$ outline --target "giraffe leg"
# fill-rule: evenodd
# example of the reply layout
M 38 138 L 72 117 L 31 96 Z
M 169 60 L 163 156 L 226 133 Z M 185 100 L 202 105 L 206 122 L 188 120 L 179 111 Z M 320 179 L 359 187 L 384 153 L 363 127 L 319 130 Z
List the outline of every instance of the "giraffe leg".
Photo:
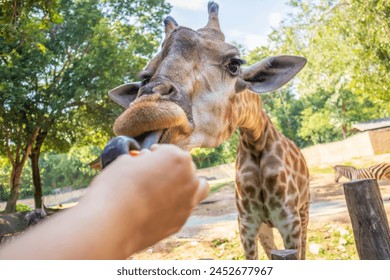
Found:
M 261 244 L 269 259 L 271 259 L 271 252 L 272 250 L 276 250 L 277 248 L 274 242 L 273 229 L 268 225 L 264 223 L 262 223 L 260 227 L 259 234 L 259 239 Z
M 301 259 L 305 259 L 306 255 L 306 245 L 307 235 L 307 231 L 309 216 L 309 203 L 307 203 L 300 209 L 301 229 Z
M 259 215 L 252 213 L 249 199 L 237 199 L 238 219 L 238 224 L 240 233 L 241 243 L 244 248 L 245 254 L 245 258 L 248 260 L 257 260 L 258 256 L 257 245 L 257 241 L 259 230 L 261 223 L 260 218 L 259 220 Z
M 301 254 L 301 250 L 302 231 L 300 215 L 297 211 L 293 211 L 292 214 L 288 215 L 286 218 L 275 222 L 275 225 L 278 229 L 283 239 L 285 249 L 293 249 L 297 250 L 298 255 L 298 259 L 302 258 Z
M 244 214 L 239 214 L 238 219 L 239 228 L 241 241 L 242 244 L 245 252 L 245 256 L 247 260 L 254 260 L 258 259 L 258 247 L 257 243 L 258 233 L 260 227 L 260 223 L 256 223 L 253 218 L 251 218 Z

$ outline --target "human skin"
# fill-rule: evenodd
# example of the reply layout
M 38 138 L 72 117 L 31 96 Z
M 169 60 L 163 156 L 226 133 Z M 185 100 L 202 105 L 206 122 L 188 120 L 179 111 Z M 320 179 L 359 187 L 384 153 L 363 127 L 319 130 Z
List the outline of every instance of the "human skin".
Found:
M 195 206 L 207 196 L 209 187 L 205 180 L 197 178 L 193 161 L 190 154 L 172 145 L 154 145 L 149 152 L 141 152 L 140 156 L 134 157 L 123 155 L 118 158 L 94 178 L 87 191 L 78 204 L 74 207 L 47 219 L 37 226 L 29 230 L 9 244 L 0 249 L 0 259 L 125 259 L 134 253 L 147 247 L 172 234 L 181 228 Z

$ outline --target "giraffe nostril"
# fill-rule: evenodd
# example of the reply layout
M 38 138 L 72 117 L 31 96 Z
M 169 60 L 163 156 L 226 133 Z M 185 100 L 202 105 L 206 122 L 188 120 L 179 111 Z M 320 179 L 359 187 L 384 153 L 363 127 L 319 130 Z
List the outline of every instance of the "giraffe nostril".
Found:
M 138 91 L 138 96 L 157 94 L 166 95 L 172 95 L 177 93 L 178 91 L 176 87 L 176 86 L 169 82 L 169 83 L 164 82 L 166 83 L 160 83 L 148 84 L 140 88 L 139 93 Z
M 161 94 L 162 95 L 172 95 L 178 92 L 177 88 L 171 83 L 165 83 L 157 86 L 152 90 L 157 93 L 157 92 Z
M 178 92 L 177 91 L 177 90 L 175 86 L 173 85 L 172 84 L 167 92 L 167 95 L 172 95 Z

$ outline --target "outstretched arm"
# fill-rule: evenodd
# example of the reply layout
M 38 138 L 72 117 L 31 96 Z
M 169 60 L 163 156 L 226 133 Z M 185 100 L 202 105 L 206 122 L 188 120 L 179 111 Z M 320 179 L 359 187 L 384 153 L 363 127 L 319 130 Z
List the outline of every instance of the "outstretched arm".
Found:
M 24 234 L 14 241 L 0 249 L 0 259 L 124 259 L 136 252 L 149 246 L 179 230 L 185 222 L 194 207 L 207 196 L 208 190 L 207 182 L 196 177 L 195 170 L 190 154 L 172 145 L 153 146 L 151 153 L 144 153 L 139 157 L 121 156 L 111 164 L 99 175 L 94 179 L 86 193 L 78 205 L 54 216 Z

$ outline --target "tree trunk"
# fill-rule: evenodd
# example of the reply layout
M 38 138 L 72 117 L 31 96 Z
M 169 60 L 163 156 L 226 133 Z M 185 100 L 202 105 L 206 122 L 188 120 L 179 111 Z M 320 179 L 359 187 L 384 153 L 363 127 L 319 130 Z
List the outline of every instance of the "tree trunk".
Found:
M 47 131 L 41 131 L 38 135 L 34 146 L 31 152 L 30 157 L 31 164 L 32 168 L 32 176 L 34 188 L 34 197 L 35 207 L 36 209 L 40 209 L 42 205 L 42 186 L 40 174 L 39 163 L 39 159 L 42 145 L 47 135 Z
M 34 198 L 35 208 L 37 209 L 41 208 L 42 204 L 42 187 L 40 174 L 39 167 L 39 157 L 40 151 L 36 152 L 32 152 L 30 156 L 32 171 L 32 176 L 34 188 Z
M 346 139 L 347 137 L 347 124 L 343 124 L 342 127 L 342 133 L 343 139 Z
M 344 139 L 348 138 L 347 137 L 347 122 L 346 124 L 343 120 L 342 129 L 343 140 Z M 342 113 L 343 119 L 346 115 L 346 110 L 347 112 L 346 108 L 345 103 L 343 98 L 342 103 Z
M 16 206 L 17 200 L 19 196 L 20 190 L 21 181 L 21 177 L 23 166 L 23 164 L 19 163 L 14 165 L 13 165 L 11 173 L 10 182 L 10 195 L 7 201 L 5 212 L 8 213 L 16 212 Z
M 15 155 L 13 157 L 8 145 L 8 141 L 6 141 L 6 149 L 7 155 L 12 164 L 12 167 L 10 181 L 10 195 L 7 201 L 5 212 L 7 213 L 11 213 L 16 211 L 16 205 L 18 197 L 20 192 L 21 178 L 23 168 L 31 152 L 32 147 L 37 138 L 39 131 L 40 133 L 40 128 L 38 127 L 31 136 L 24 149 L 24 152 L 20 160 L 19 146 Z

